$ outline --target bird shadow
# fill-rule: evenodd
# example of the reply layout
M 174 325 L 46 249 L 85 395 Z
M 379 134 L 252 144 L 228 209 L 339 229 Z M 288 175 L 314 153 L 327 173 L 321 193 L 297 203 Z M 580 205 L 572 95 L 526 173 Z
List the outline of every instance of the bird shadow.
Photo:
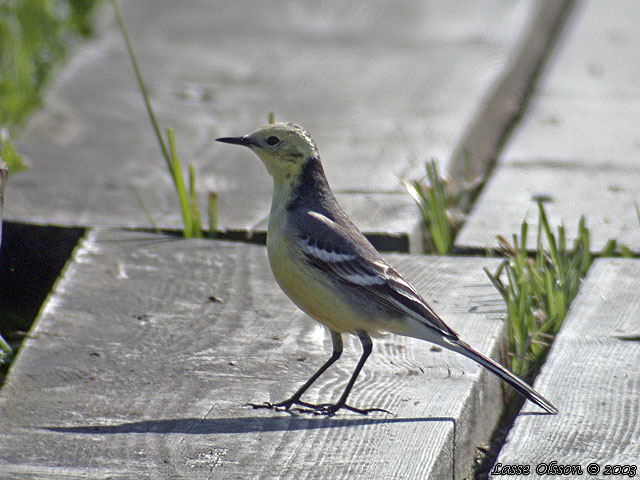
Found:
M 144 434 L 152 433 L 163 434 L 171 433 L 188 434 L 242 434 L 260 432 L 293 431 L 335 428 L 343 428 L 367 425 L 402 423 L 433 422 L 451 422 L 455 425 L 455 419 L 450 417 L 398 418 L 374 418 L 370 417 L 358 418 L 315 417 L 296 415 L 260 417 L 255 416 L 208 418 L 185 418 L 146 420 L 122 423 L 115 425 L 46 426 L 40 427 L 47 430 L 62 433 L 95 434 L 127 434 L 131 433 Z

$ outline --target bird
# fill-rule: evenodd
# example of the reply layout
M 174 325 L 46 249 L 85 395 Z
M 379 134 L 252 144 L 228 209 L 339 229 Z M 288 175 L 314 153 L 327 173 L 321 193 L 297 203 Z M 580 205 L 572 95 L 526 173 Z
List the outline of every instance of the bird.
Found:
M 296 410 L 331 416 L 341 409 L 365 415 L 373 411 L 391 413 L 382 408 L 358 408 L 347 404 L 347 399 L 373 347 L 372 338 L 385 332 L 424 340 L 469 358 L 499 377 L 521 394 L 550 414 L 558 414 L 558 409 L 538 392 L 498 363 L 472 348 L 435 312 L 412 285 L 385 260 L 341 209 L 328 183 L 315 142 L 305 128 L 293 123 L 272 123 L 244 136 L 216 138 L 219 142 L 247 147 L 258 156 L 273 179 L 273 192 L 266 239 L 268 260 L 276 282 L 297 307 L 327 328 L 331 337 L 333 350 L 329 359 L 290 397 L 277 403 L 246 404 L 252 407 L 284 411 Z M 343 353 L 343 334 L 357 335 L 362 345 L 362 353 L 339 399 L 334 403 L 313 404 L 302 400 L 302 396 L 309 388 Z

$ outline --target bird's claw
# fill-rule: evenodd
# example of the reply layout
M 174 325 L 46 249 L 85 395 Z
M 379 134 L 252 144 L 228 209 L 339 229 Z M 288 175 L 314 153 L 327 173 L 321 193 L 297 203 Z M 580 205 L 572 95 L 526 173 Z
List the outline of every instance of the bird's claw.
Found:
M 372 408 L 362 409 L 351 406 L 344 403 L 339 404 L 324 404 L 316 405 L 312 406 L 312 413 L 319 415 L 324 415 L 331 416 L 335 415 L 338 410 L 342 409 L 346 410 L 362 415 L 367 415 L 372 412 L 379 412 L 388 414 L 392 415 L 392 413 L 387 410 L 380 408 Z
M 333 416 L 341 409 L 347 410 L 365 416 L 372 412 L 379 412 L 392 415 L 390 411 L 380 408 L 374 408 L 362 409 L 351 406 L 345 403 L 333 404 L 329 403 L 319 404 L 313 404 L 297 400 L 290 399 L 279 403 L 266 402 L 259 404 L 248 403 L 244 406 L 249 406 L 255 409 L 269 409 L 277 411 L 287 411 L 294 410 L 301 413 L 312 413 L 316 415 L 320 415 Z M 292 409 L 294 405 L 300 406 Z
M 278 411 L 288 411 L 295 402 L 284 401 L 279 403 L 274 404 L 270 402 L 264 402 L 260 404 L 247 403 L 242 406 L 248 406 L 254 409 L 268 409 Z

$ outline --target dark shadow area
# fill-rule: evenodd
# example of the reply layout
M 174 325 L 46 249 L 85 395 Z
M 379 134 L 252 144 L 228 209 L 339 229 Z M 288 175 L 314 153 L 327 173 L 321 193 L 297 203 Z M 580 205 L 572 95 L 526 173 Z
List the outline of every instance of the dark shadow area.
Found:
M 37 226 L 19 223 L 5 222 L 2 228 L 2 236 L 0 256 L 0 334 L 13 346 L 17 346 L 29 330 L 39 311 L 78 241 L 84 233 L 83 228 L 66 228 L 51 226 Z M 0 371 L 0 381 L 6 372 Z
M 513 391 L 505 403 L 506 407 L 498 425 L 493 433 L 490 443 L 487 449 L 479 449 L 474 466 L 474 478 L 482 480 L 489 478 L 489 473 L 497 460 L 503 446 L 505 445 L 507 437 L 518 416 L 554 415 L 550 413 L 537 410 L 527 411 L 521 411 L 524 405 L 526 400 L 524 396 L 520 395 Z M 523 379 L 531 385 L 534 385 L 534 381 L 545 362 L 550 350 L 550 347 L 546 352 L 533 367 L 528 375 Z M 532 408 L 536 407 L 529 404 Z
M 150 433 L 211 434 L 236 434 L 275 431 L 291 431 L 333 428 L 341 428 L 365 425 L 396 423 L 431 422 L 451 422 L 455 425 L 455 419 L 450 417 L 400 418 L 375 418 L 369 417 L 344 419 L 333 417 L 303 416 L 293 414 L 288 416 L 268 417 L 256 417 L 258 416 L 227 418 L 182 418 L 138 421 L 106 426 L 100 425 L 92 425 L 69 427 L 41 427 L 47 430 L 63 433 L 100 434 Z
M 474 478 L 482 480 L 489 478 L 489 473 L 497 459 L 501 449 L 504 444 L 509 433 L 526 399 L 519 395 L 511 395 L 510 402 L 508 402 L 499 423 L 494 432 L 487 449 L 480 452 L 476 456 L 476 462 L 474 466 Z
M 409 240 L 408 236 L 404 235 L 379 234 L 375 233 L 369 233 L 363 232 L 367 238 L 376 249 L 382 252 L 394 252 L 405 253 L 409 252 Z
M 409 252 L 409 237 L 404 234 L 371 233 L 363 232 L 367 238 L 376 249 L 382 252 L 392 252 L 405 253 Z M 250 233 L 245 230 L 226 230 L 216 232 L 215 239 L 240 242 L 261 245 L 266 245 L 266 231 L 258 231 Z M 168 235 L 182 238 L 182 232 L 178 230 L 162 230 L 162 233 Z M 205 238 L 210 238 L 207 231 L 205 231 Z M 138 229 L 138 231 L 147 231 L 151 232 L 151 230 Z

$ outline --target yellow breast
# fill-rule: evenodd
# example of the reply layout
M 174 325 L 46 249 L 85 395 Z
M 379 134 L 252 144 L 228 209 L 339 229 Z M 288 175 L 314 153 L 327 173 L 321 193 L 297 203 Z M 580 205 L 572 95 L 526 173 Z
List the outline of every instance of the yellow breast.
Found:
M 302 254 L 294 242 L 295 240 L 284 235 L 284 230 L 282 226 L 274 226 L 271 221 L 267 239 L 268 258 L 274 276 L 277 282 L 286 295 L 303 311 L 317 321 L 338 332 L 350 332 L 362 327 L 361 323 L 363 319 L 357 318 L 354 313 L 344 301 L 336 287 L 322 278 L 321 273 L 306 263 Z

